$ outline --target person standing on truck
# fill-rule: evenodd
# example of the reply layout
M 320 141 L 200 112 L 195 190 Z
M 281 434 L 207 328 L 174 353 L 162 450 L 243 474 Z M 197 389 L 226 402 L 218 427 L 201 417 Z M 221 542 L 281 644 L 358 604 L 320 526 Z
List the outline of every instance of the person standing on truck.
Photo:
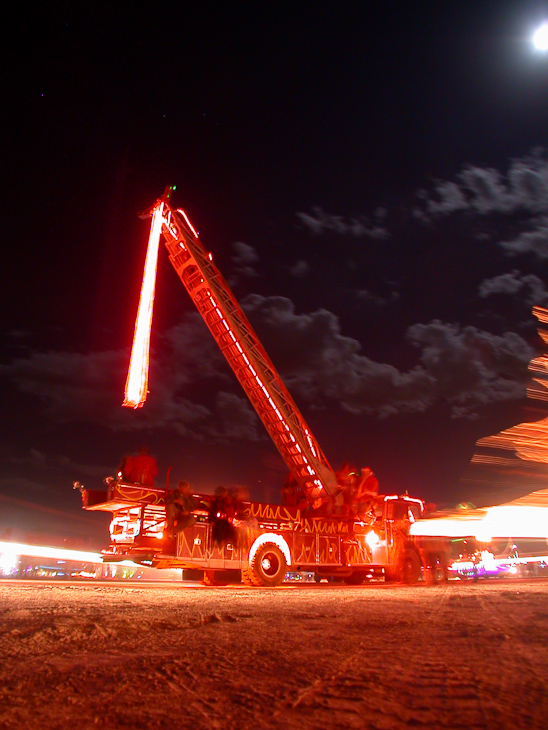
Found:
M 291 472 L 290 472 L 282 486 L 281 495 L 281 505 L 289 507 L 295 507 L 302 510 L 307 508 L 308 504 L 308 500 Z
M 356 480 L 353 491 L 352 500 L 352 512 L 357 515 L 362 515 L 370 512 L 379 491 L 379 485 L 378 480 L 369 466 L 361 469 L 361 475 Z
M 213 542 L 220 550 L 228 543 L 233 541 L 233 529 L 229 517 L 233 515 L 232 501 L 228 494 L 227 489 L 223 486 L 218 486 L 215 491 L 214 498 L 209 509 L 208 520 L 212 525 L 212 536 Z
M 155 478 L 158 473 L 158 466 L 156 458 L 150 455 L 146 447 L 141 446 L 138 454 L 131 457 L 128 481 L 144 486 L 154 486 Z
M 127 453 L 122 459 L 119 467 L 117 471 L 117 476 L 120 481 L 126 482 L 131 480 L 131 474 L 133 466 L 133 457 Z
M 181 531 L 196 524 L 196 517 L 192 514 L 197 508 L 196 501 L 190 490 L 190 485 L 187 481 L 181 480 L 176 489 L 166 494 L 165 503 L 167 530 L 168 537 L 172 538 Z

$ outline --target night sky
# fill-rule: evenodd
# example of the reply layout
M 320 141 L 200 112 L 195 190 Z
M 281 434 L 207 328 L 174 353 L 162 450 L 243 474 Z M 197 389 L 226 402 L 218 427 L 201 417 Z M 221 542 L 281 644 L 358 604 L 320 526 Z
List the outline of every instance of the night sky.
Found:
M 541 350 L 531 306 L 548 304 L 548 55 L 535 50 L 530 39 L 535 28 L 548 17 L 547 2 L 398 2 L 365 0 L 360 3 L 65 3 L 23 4 L 4 17 L 2 172 L 2 284 L 0 528 L 106 539 L 106 517 L 82 512 L 73 479 L 97 489 L 125 454 L 145 443 L 160 461 L 159 485 L 186 477 L 198 492 L 244 483 L 253 499 L 276 502 L 287 470 L 161 249 L 153 326 L 149 399 L 139 412 L 121 408 L 149 228 L 137 215 L 151 206 L 169 183 L 177 186 L 174 204 L 184 208 L 232 288 L 334 468 L 346 461 L 374 468 L 384 492 L 405 491 L 442 505 L 482 497 L 461 479 L 479 438 L 548 414 L 526 401 L 529 360 Z

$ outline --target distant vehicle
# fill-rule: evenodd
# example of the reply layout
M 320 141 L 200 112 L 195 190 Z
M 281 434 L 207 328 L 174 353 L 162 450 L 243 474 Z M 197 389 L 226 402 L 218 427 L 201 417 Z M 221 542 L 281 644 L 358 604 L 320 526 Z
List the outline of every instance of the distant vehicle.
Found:
M 432 514 L 427 519 L 419 519 L 410 529 L 411 537 L 422 542 L 424 566 L 435 574 L 442 564 L 448 575 L 464 578 L 492 577 L 502 575 L 517 575 L 523 577 L 548 575 L 548 490 L 538 490 L 507 503 L 479 509 L 473 508 L 440 511 Z

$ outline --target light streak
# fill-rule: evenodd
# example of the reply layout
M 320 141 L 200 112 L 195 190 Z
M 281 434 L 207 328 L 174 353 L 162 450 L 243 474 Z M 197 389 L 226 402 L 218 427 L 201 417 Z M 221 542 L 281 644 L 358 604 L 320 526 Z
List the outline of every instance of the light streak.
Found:
M 521 423 L 497 434 L 477 440 L 477 446 L 481 448 L 494 449 L 510 452 L 515 452 L 515 457 L 523 462 L 532 462 L 540 464 L 548 464 L 548 417 L 541 420 Z M 527 388 L 528 398 L 544 401 L 548 400 L 547 380 L 548 376 L 548 358 L 545 354 L 531 360 L 529 367 L 531 373 L 540 374 L 545 377 L 532 376 L 532 384 Z M 505 467 L 515 467 L 517 463 L 516 459 L 507 458 L 494 454 L 483 454 L 475 454 L 472 460 L 472 464 L 477 464 Z M 548 309 L 534 306 L 533 313 L 542 324 L 548 323 Z M 539 328 L 539 333 L 544 342 L 548 344 L 548 334 Z
M 482 516 L 459 518 L 458 516 L 434 518 L 418 520 L 410 525 L 410 534 L 414 536 L 443 537 L 471 537 L 477 534 L 480 528 Z
M 132 351 L 126 385 L 123 406 L 137 408 L 142 406 L 146 399 L 148 388 L 149 359 L 150 339 L 159 243 L 162 226 L 164 205 L 162 201 L 154 210 L 149 240 L 134 336 Z
M 493 537 L 534 538 L 548 538 L 548 508 L 544 507 L 502 505 L 489 508 L 482 525 L 485 532 Z
M 410 534 L 414 536 L 423 536 L 456 538 L 475 537 L 479 542 L 488 543 L 497 538 L 543 538 L 548 540 L 548 506 L 508 503 L 510 504 L 494 506 L 478 510 L 474 510 L 472 514 L 457 515 L 453 513 L 447 516 L 419 520 L 410 526 Z M 539 498 L 548 495 L 548 490 L 539 493 Z
M 305 429 L 305 435 L 312 453 L 315 458 L 317 457 L 316 451 L 314 446 L 309 432 L 308 429 Z
M 196 238 L 198 238 L 198 234 L 190 222 L 184 210 L 182 209 L 177 209 L 177 213 L 178 211 L 184 218 L 187 224 Z M 212 257 L 210 257 L 211 261 Z
M 103 562 L 102 556 L 98 553 L 68 549 L 40 546 L 18 543 L 4 542 L 0 542 L 0 554 L 12 556 L 22 556 L 37 557 L 66 560 L 74 560 L 86 562 L 99 563 Z
M 497 558 L 488 551 L 481 551 L 481 561 L 476 562 L 468 560 L 458 560 L 453 562 L 450 566 L 450 570 L 459 573 L 482 572 L 482 570 L 487 573 L 498 573 L 506 570 L 513 574 L 517 574 L 519 565 L 537 564 L 541 565 L 548 564 L 548 555 L 513 558 Z

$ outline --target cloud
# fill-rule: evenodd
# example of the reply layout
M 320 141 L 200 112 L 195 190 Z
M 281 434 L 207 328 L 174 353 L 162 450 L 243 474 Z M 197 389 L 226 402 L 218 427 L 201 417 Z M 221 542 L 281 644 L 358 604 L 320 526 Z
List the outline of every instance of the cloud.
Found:
M 512 296 L 520 294 L 521 298 L 530 306 L 546 304 L 548 298 L 548 294 L 541 279 L 533 274 L 523 275 L 517 270 L 513 270 L 512 272 L 488 279 L 484 280 L 480 285 L 479 290 L 479 296 L 483 298 L 498 294 L 506 294 Z
M 367 237 L 380 240 L 386 239 L 390 237 L 388 230 L 378 222 L 386 215 L 385 209 L 381 208 L 377 209 L 375 216 L 376 220 L 372 225 L 366 217 L 344 219 L 343 216 L 334 215 L 326 213 L 319 207 L 314 207 L 312 213 L 297 212 L 296 216 L 302 225 L 315 235 L 320 235 L 327 232 L 333 232 L 339 235 L 348 235 L 356 237 Z
M 387 298 L 382 297 L 368 290 L 356 290 L 355 295 L 359 301 L 375 307 L 381 307 L 385 306 L 390 302 L 394 302 L 398 300 L 400 296 L 397 291 L 392 290 Z
M 234 273 L 239 276 L 255 277 L 258 276 L 255 266 L 259 261 L 259 257 L 255 249 L 251 245 L 238 241 L 232 244 L 235 253 L 232 258 L 232 260 L 234 267 Z
M 33 397 L 41 404 L 40 417 L 43 422 L 61 426 L 74 423 L 90 423 L 116 431 L 133 431 L 166 428 L 183 435 L 200 435 L 211 418 L 211 410 L 201 402 L 193 399 L 196 383 L 210 378 L 227 379 L 226 364 L 198 314 L 194 313 L 159 339 L 161 346 L 151 356 L 149 385 L 151 392 L 144 408 L 132 410 L 121 407 L 129 357 L 129 352 L 125 350 L 88 353 L 58 352 L 33 353 L 23 358 L 14 359 L 9 365 L 0 366 L 0 374 L 14 383 L 21 392 Z
M 358 340 L 343 335 L 337 315 L 325 309 L 297 314 L 294 303 L 286 297 L 265 297 L 254 293 L 242 301 L 242 306 L 289 389 L 303 403 L 314 409 L 340 408 L 358 414 L 385 416 L 399 413 L 422 412 L 436 405 L 445 405 L 454 417 L 473 417 L 483 406 L 524 397 L 528 363 L 534 354 L 525 341 L 513 332 L 498 336 L 477 329 L 434 321 L 408 327 L 407 338 L 417 350 L 417 365 L 404 372 L 391 364 L 373 361 L 364 354 Z M 0 367 L 0 373 L 39 404 L 35 418 L 58 425 L 87 423 L 121 432 L 163 429 L 196 439 L 225 441 L 234 438 L 255 441 L 263 437 L 258 419 L 247 400 L 238 392 L 239 386 L 199 315 L 193 312 L 157 340 L 150 368 L 150 395 L 144 408 L 135 410 L 120 408 L 129 354 L 126 350 L 87 353 L 56 352 L 34 353 Z M 484 296 L 505 289 L 528 287 L 532 292 L 544 291 L 536 277 L 515 273 L 483 283 Z
M 453 181 L 435 180 L 432 193 L 421 189 L 416 195 L 422 203 L 423 211 L 432 216 L 448 215 L 461 210 L 472 210 L 482 215 L 493 213 L 511 214 L 521 210 L 534 214 L 548 212 L 548 160 L 543 150 L 540 149 L 525 157 L 511 160 L 506 175 L 493 168 L 484 168 L 469 164 L 465 165 Z
M 289 272 L 290 276 L 297 278 L 303 278 L 309 275 L 311 271 L 310 265 L 304 260 L 299 260 L 290 268 Z
M 500 173 L 493 169 L 485 169 L 469 165 L 464 167 L 459 177 L 462 182 L 462 188 L 467 194 L 469 206 L 481 214 L 493 212 L 511 213 L 515 208 L 518 202 L 506 185 Z
M 237 382 L 199 314 L 194 312 L 185 316 L 184 320 L 157 338 L 158 344 L 151 355 L 149 385 L 150 392 L 144 407 L 136 410 L 121 407 L 130 352 L 124 350 L 89 353 L 57 352 L 35 353 L 15 359 L 8 365 L 0 366 L 0 375 L 10 380 L 23 393 L 34 398 L 39 405 L 40 421 L 58 426 L 79 423 L 95 424 L 116 432 L 147 431 L 163 429 L 200 440 L 207 439 L 211 441 L 237 438 L 258 439 L 259 420 L 246 400 L 224 391 Z M 37 465 L 42 452 L 33 449 L 26 466 Z M 64 466 L 51 458 L 41 466 L 50 469 Z M 64 464 L 76 473 L 88 473 L 79 465 Z
M 170 368 L 169 379 L 176 381 L 176 386 L 184 386 L 197 380 L 216 378 L 226 379 L 228 372 L 225 361 L 203 319 L 199 313 L 195 311 L 187 312 L 181 321 L 169 329 L 158 338 L 159 346 L 163 353 L 161 366 L 163 375 L 166 368 Z
M 548 210 L 548 163 L 542 150 L 538 150 L 534 155 L 524 158 L 515 160 L 511 163 L 508 173 L 509 184 L 515 205 L 534 213 Z
M 23 465 L 29 469 L 36 470 L 41 473 L 62 471 L 87 476 L 98 478 L 103 478 L 109 467 L 92 465 L 75 461 L 64 455 L 49 455 L 42 451 L 35 448 L 31 448 L 25 457 L 14 457 L 9 459 L 9 463 L 15 465 Z
M 0 366 L 0 374 L 12 380 L 18 387 L 20 391 L 35 397 L 43 404 L 43 412 L 46 417 L 57 422 L 69 422 L 77 420 L 98 420 L 111 410 L 117 399 L 120 403 L 121 392 L 115 392 L 116 385 L 125 382 L 124 371 L 130 356 L 124 351 L 111 351 L 95 353 L 88 355 L 71 352 L 50 351 L 45 353 L 35 352 L 23 358 L 14 359 L 11 364 Z
M 432 215 L 443 214 L 448 214 L 458 210 L 462 210 L 468 207 L 468 203 L 463 192 L 456 183 L 445 181 L 436 181 L 434 186 L 437 199 L 429 198 L 427 191 L 420 191 L 418 196 L 424 199 L 427 212 Z
M 454 180 L 436 180 L 431 191 L 422 189 L 417 192 L 418 205 L 414 207 L 412 213 L 415 219 L 428 225 L 441 218 L 465 213 L 469 216 L 468 220 L 475 223 L 477 229 L 472 233 L 477 240 L 498 240 L 500 246 L 510 256 L 530 253 L 541 259 L 548 259 L 548 159 L 544 150 L 538 149 L 526 157 L 511 160 L 506 173 L 492 168 L 484 168 L 473 165 L 465 165 Z M 513 235 L 508 234 L 509 227 Z
M 502 248 L 506 249 L 509 255 L 516 255 L 526 253 L 534 253 L 539 259 L 544 259 L 548 258 L 548 218 L 543 218 L 535 224 L 535 230 L 521 232 L 515 239 L 508 241 L 502 241 L 500 244 Z
M 434 384 L 433 395 L 435 402 L 450 404 L 453 417 L 472 417 L 479 407 L 495 403 L 516 400 L 524 398 L 528 364 L 535 353 L 520 336 L 510 331 L 500 337 L 470 326 L 461 328 L 457 325 L 434 321 L 428 325 L 416 324 L 407 330 L 407 339 L 419 349 L 421 366 Z
M 257 415 L 247 399 L 228 392 L 220 392 L 217 396 L 216 401 L 215 412 L 221 423 L 220 432 L 228 439 L 236 438 L 251 442 L 256 442 L 264 438 L 262 429 L 259 436 L 260 421 Z M 219 431 L 215 431 L 215 435 L 219 436 Z
M 246 312 L 260 333 L 263 343 L 282 373 L 290 390 L 317 408 L 324 408 L 335 401 L 344 409 L 357 413 L 377 414 L 382 417 L 397 413 L 425 411 L 436 404 L 446 404 L 454 417 L 473 417 L 479 408 L 497 402 L 516 400 L 524 397 L 528 364 L 534 352 L 522 338 L 512 332 L 497 336 L 469 327 L 464 328 L 435 321 L 429 324 L 417 324 L 408 329 L 407 338 L 419 351 L 418 364 L 405 373 L 389 364 L 374 362 L 361 353 L 360 342 L 341 334 L 339 321 L 333 313 L 323 310 L 307 314 L 297 314 L 292 302 L 287 298 L 250 295 L 243 303 Z

